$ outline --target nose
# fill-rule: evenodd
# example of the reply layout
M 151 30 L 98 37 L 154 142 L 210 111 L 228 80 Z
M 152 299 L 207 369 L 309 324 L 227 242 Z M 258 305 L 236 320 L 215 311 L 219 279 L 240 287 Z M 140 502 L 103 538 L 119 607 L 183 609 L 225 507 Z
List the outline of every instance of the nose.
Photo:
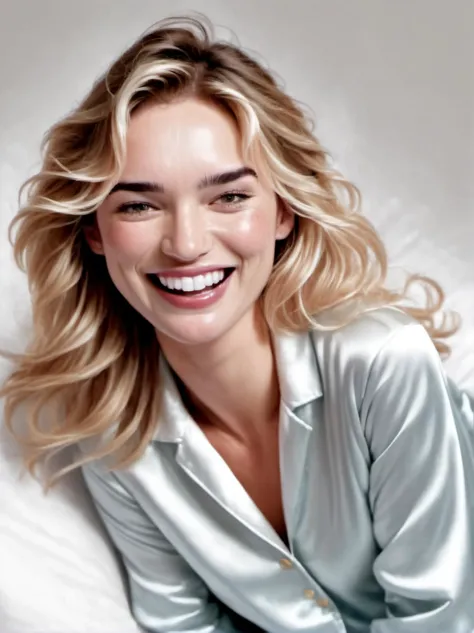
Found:
M 170 214 L 168 227 L 163 238 L 161 247 L 164 254 L 173 259 L 178 261 L 187 262 L 193 261 L 209 252 L 212 239 L 203 213 L 196 204 L 187 204 L 175 209 L 173 214 Z

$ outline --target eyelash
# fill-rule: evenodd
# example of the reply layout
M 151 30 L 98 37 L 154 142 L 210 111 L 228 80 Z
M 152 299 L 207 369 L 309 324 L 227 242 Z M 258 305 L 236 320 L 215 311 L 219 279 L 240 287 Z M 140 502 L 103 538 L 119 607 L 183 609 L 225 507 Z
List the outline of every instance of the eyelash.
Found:
M 128 203 L 124 203 L 118 207 L 118 212 L 120 213 L 132 215 L 139 215 L 147 212 L 147 210 L 153 207 L 149 204 L 144 202 L 132 202 Z
M 132 215 L 140 215 L 146 213 L 150 209 L 154 208 L 151 204 L 144 202 L 131 202 L 129 203 L 125 203 L 119 206 L 118 211 L 121 213 Z M 243 203 L 252 197 L 251 195 L 238 191 L 229 191 L 218 197 L 217 200 L 227 197 L 237 197 L 240 199 L 236 202 L 232 202 L 224 203 L 230 206 L 237 206 Z
M 239 201 L 236 203 L 229 203 L 227 204 L 234 205 L 239 204 L 244 202 L 252 197 L 248 194 L 244 193 L 240 191 L 229 191 L 219 196 L 218 200 L 230 196 L 239 198 Z

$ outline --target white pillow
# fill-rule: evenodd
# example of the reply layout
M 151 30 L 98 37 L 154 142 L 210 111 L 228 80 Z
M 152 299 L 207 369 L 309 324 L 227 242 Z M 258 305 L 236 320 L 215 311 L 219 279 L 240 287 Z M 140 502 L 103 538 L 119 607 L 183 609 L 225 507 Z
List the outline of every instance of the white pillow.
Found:
M 79 470 L 71 474 L 44 496 L 38 483 L 29 476 L 19 477 L 22 469 L 17 448 L 0 421 L 0 633 L 137 633 L 141 630 L 135 623 L 130 613 L 120 567 L 86 491 Z

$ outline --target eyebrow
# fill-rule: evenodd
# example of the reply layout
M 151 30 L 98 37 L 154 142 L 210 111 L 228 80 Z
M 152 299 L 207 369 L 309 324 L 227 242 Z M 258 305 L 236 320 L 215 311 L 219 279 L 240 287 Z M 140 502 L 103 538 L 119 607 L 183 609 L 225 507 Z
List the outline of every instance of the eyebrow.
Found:
M 202 189 L 220 185 L 228 184 L 248 175 L 252 176 L 257 179 L 257 175 L 255 170 L 249 167 L 244 166 L 236 169 L 219 173 L 204 177 L 198 184 L 198 189 Z M 112 189 L 109 194 L 110 195 L 118 191 L 126 191 L 138 193 L 165 193 L 165 188 L 162 184 L 155 182 L 118 182 Z

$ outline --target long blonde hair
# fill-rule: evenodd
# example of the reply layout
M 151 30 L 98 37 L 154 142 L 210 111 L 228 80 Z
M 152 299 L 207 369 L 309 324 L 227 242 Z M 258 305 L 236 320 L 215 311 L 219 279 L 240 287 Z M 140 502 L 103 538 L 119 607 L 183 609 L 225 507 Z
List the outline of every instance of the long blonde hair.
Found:
M 245 155 L 264 166 L 276 192 L 296 213 L 295 229 L 276 254 L 275 265 L 261 301 L 271 331 L 298 331 L 323 328 L 317 317 L 338 306 L 344 306 L 345 319 L 323 327 L 339 327 L 355 317 L 369 305 L 399 305 L 424 325 L 441 355 L 450 352 L 445 339 L 458 328 L 434 322 L 443 302 L 443 292 L 433 280 L 412 276 L 400 293 L 386 288 L 387 262 L 385 248 L 370 222 L 359 213 L 360 191 L 332 167 L 328 154 L 313 135 L 311 125 L 295 102 L 279 87 L 270 73 L 236 46 L 214 40 L 211 25 L 203 18 L 168 18 L 149 30 L 109 68 L 78 107 L 50 129 L 43 144 L 43 168 L 23 185 L 28 197 L 10 227 L 16 262 L 27 274 L 32 301 L 33 337 L 25 352 L 12 356 L 16 364 L 0 393 L 5 399 L 5 420 L 13 433 L 13 415 L 20 405 L 27 404 L 27 436 L 15 435 L 26 450 L 25 461 L 29 470 L 61 449 L 114 430 L 112 437 L 97 451 L 59 471 L 48 484 L 71 469 L 94 458 L 122 454 L 115 467 L 127 466 L 140 456 L 151 439 L 159 417 L 160 394 L 157 366 L 159 351 L 153 327 L 127 303 L 114 286 L 102 258 L 92 254 L 84 238 L 84 226 L 94 220 L 94 214 L 119 175 L 124 162 L 127 127 L 132 112 L 149 98 L 161 102 L 189 96 L 210 100 L 226 108 L 239 126 Z M 418 280 L 427 291 L 425 307 L 403 305 L 408 299 L 408 286 Z

